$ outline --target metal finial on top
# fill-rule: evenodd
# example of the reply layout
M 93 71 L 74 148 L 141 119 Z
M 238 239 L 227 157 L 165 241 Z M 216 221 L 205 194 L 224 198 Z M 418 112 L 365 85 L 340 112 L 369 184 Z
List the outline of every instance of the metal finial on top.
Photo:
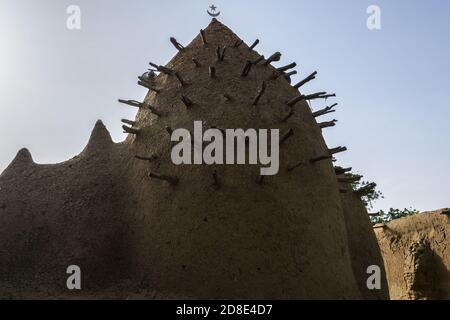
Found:
M 219 11 L 217 11 L 217 7 L 213 4 L 214 5 L 211 5 L 207 11 L 208 15 L 210 15 L 210 16 L 215 18 L 219 16 L 222 13 Z

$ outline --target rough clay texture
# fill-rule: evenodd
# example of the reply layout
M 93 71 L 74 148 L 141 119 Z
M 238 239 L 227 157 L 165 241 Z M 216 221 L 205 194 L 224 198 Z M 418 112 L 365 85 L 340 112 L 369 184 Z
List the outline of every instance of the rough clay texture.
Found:
M 272 66 L 255 65 L 247 77 L 239 76 L 246 61 L 260 57 L 245 44 L 236 49 L 232 46 L 239 38 L 220 22 L 214 21 L 204 30 L 209 44 L 205 46 L 199 36 L 166 66 L 178 72 L 189 84 L 182 87 L 175 76 L 160 74 L 154 82 L 160 93 L 150 92 L 144 101 L 163 113 L 159 118 L 144 107 L 139 111 L 134 128 L 140 130 L 139 135 L 130 135 L 123 143 L 114 144 L 103 124 L 97 123 L 87 147 L 78 157 L 59 165 L 36 165 L 27 150 L 21 151 L 0 178 L 0 298 L 124 298 L 253 299 L 341 299 L 386 298 L 360 291 L 366 280 L 361 272 L 378 259 L 377 248 L 366 212 L 357 199 L 342 197 L 331 160 L 309 163 L 310 159 L 328 154 L 328 149 L 311 111 L 304 101 L 293 106 L 295 113 L 286 123 L 281 121 L 292 109 L 285 103 L 300 93 L 283 78 L 269 80 L 276 71 Z M 230 128 L 279 128 L 282 134 L 293 128 L 294 134 L 280 149 L 280 174 L 266 179 L 262 185 L 256 183 L 259 173 L 258 166 L 174 166 L 170 158 L 172 144 L 165 127 L 192 129 L 194 120 L 202 120 L 205 127 Z M 66 287 L 66 267 L 78 264 L 82 270 L 83 291 L 69 292 Z M 149 171 L 178 177 L 180 183 L 175 187 L 166 182 L 149 178 Z M 268 88 L 256 107 L 251 104 L 264 80 Z M 217 62 L 216 50 L 218 46 L 227 48 L 224 62 Z M 136 155 L 157 155 L 158 159 L 151 162 L 134 159 Z M 304 159 L 306 164 L 289 173 L 285 168 Z M 184 94 L 195 104 L 188 110 L 180 99 Z M 219 176 L 221 189 L 214 188 L 213 171 Z M 217 77 L 210 79 L 208 66 L 216 67 Z M 191 58 L 196 58 L 202 66 L 196 67 Z M 229 102 L 223 94 L 231 95 Z
M 385 226 L 380 225 L 376 230 L 376 235 L 379 241 L 386 267 L 387 275 L 391 298 L 397 300 L 450 300 L 450 249 L 449 240 L 450 224 L 449 209 L 445 209 L 434 212 L 429 212 L 393 221 Z
M 343 208 L 349 240 L 349 249 L 353 271 L 359 288 L 364 299 L 369 300 L 389 300 L 389 293 L 384 264 L 379 245 L 372 226 L 367 210 L 360 197 L 352 192 L 350 186 L 342 184 L 340 189 L 346 189 L 347 193 L 341 194 Z M 378 266 L 381 270 L 381 290 L 369 290 L 367 284 L 368 275 L 367 270 L 369 266 Z

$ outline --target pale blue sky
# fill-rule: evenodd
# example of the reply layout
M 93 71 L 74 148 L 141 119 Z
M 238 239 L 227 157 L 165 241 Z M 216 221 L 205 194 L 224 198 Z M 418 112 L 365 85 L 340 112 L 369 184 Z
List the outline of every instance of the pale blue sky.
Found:
M 384 1 L 371 0 L 246 1 L 230 0 L 225 1 L 79 0 L 0 0 L 0 171 L 6 167 L 21 147 L 29 147 L 37 163 L 53 163 L 65 160 L 79 153 L 84 148 L 96 119 L 103 119 L 116 142 L 124 138 L 119 119 L 135 117 L 133 111 L 116 103 L 117 98 L 143 99 L 146 91 L 136 85 L 136 77 L 147 68 L 149 60 L 164 64 L 177 52 L 169 42 L 169 36 L 175 36 L 182 43 L 189 43 L 210 20 L 204 11 L 214 2 L 222 12 L 220 19 L 248 43 L 258 38 L 262 41 L 257 50 L 266 55 L 278 50 L 284 54 L 280 65 L 297 61 L 300 79 L 315 70 L 319 71 L 319 78 L 305 88 L 307 92 L 328 91 L 338 93 L 339 112 L 331 116 L 340 120 L 337 127 L 325 130 L 329 146 L 346 145 L 350 151 L 338 157 L 342 165 L 350 166 L 378 184 L 387 199 L 379 202 L 376 209 L 412 206 L 421 210 L 430 210 L 450 206 L 450 132 L 448 103 L 450 96 L 450 2 L 438 0 Z M 82 12 L 82 30 L 69 32 L 66 27 L 66 8 L 72 4 L 80 5 Z M 371 3 L 381 7 L 382 31 L 369 31 L 366 26 L 367 8 Z M 320 102 L 312 105 L 318 108 L 325 106 Z

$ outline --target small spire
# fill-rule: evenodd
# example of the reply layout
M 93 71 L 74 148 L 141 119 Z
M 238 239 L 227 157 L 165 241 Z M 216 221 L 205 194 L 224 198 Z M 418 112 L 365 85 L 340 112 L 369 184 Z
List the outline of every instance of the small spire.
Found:
M 90 137 L 89 144 L 94 143 L 104 142 L 111 143 L 113 142 L 111 136 L 109 132 L 101 120 L 98 120 L 95 125 L 92 132 Z
M 21 148 L 23 149 L 19 150 L 16 156 L 12 162 L 10 166 L 15 165 L 13 166 L 20 165 L 26 165 L 33 164 L 34 162 L 32 158 L 32 156 L 30 152 L 27 148 Z

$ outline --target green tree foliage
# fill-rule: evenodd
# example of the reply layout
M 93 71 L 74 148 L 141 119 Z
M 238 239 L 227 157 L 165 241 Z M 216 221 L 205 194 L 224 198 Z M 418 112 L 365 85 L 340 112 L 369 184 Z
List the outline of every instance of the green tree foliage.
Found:
M 380 199 L 384 199 L 383 193 L 379 190 L 376 187 L 373 192 L 363 196 L 361 199 L 366 207 L 369 209 L 367 210 L 372 210 L 376 201 Z M 352 187 L 355 191 L 371 183 L 367 181 L 359 181 L 352 184 Z
M 411 208 L 409 209 L 403 209 L 403 210 L 391 208 L 388 212 L 383 211 L 380 211 L 378 216 L 371 217 L 371 220 L 372 224 L 386 223 L 397 219 L 409 216 L 412 216 L 420 213 L 420 211 Z
M 386 223 L 403 217 L 412 216 L 420 213 L 421 212 L 413 208 L 405 209 L 394 209 L 392 208 L 387 211 L 380 211 L 379 215 L 371 217 L 372 224 Z M 376 188 L 375 188 L 373 192 L 369 194 L 362 197 L 362 201 L 369 211 L 373 209 L 375 202 L 380 199 L 384 199 L 384 196 L 382 192 Z M 352 184 L 353 190 L 357 190 L 371 183 L 370 182 L 364 181 L 359 181 Z

